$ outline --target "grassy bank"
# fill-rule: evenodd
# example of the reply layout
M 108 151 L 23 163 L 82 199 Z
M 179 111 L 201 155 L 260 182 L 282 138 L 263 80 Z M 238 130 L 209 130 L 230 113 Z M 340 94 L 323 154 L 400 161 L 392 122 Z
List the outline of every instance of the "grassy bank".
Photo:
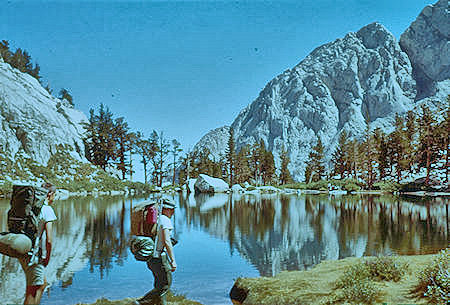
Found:
M 235 285 L 247 293 L 244 305 L 268 305 L 309 304 L 313 305 L 342 304 L 446 304 L 445 295 L 449 296 L 449 272 L 450 250 L 448 249 L 436 255 L 403 256 L 391 258 L 350 258 L 334 261 L 324 261 L 310 270 L 283 272 L 274 277 L 248 278 L 237 278 Z
M 184 297 L 185 296 L 175 295 L 169 293 L 167 297 L 168 305 L 202 305 L 201 303 L 189 300 Z M 136 300 L 132 298 L 125 298 L 127 299 L 119 300 L 114 300 L 100 299 L 96 301 L 97 302 L 91 304 L 79 303 L 76 305 L 130 305 L 132 301 Z

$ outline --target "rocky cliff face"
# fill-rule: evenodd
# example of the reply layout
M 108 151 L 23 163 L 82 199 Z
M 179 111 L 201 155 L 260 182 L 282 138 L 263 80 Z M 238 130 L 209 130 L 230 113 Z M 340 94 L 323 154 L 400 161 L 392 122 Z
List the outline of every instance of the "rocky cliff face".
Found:
M 83 130 L 81 123 L 88 120 L 83 113 L 74 109 L 64 100 L 60 100 L 51 96 L 39 83 L 36 79 L 11 67 L 0 59 L 0 152 L 5 156 L 13 160 L 18 153 L 23 153 L 39 163 L 46 164 L 52 153 L 56 152 L 56 146 L 60 144 L 64 146 L 76 160 L 84 160 L 84 145 L 82 140 Z
M 418 99 L 424 98 L 438 94 L 448 94 L 450 85 L 449 81 L 450 75 L 450 5 L 448 0 L 440 0 L 436 4 L 427 6 L 423 10 L 418 17 L 401 36 L 400 40 L 400 44 L 402 48 L 408 55 L 411 61 L 413 69 L 413 74 L 417 82 Z
M 294 68 L 286 71 L 269 82 L 256 99 L 240 113 L 231 126 L 234 130 L 238 149 L 244 145 L 264 141 L 266 147 L 273 152 L 278 168 L 281 149 L 284 145 L 290 156 L 291 162 L 289 168 L 293 176 L 298 180 L 304 179 L 305 163 L 312 148 L 320 137 L 325 146 L 327 158 L 330 158 L 336 146 L 339 135 L 342 130 L 347 131 L 351 137 L 360 138 L 368 125 L 372 129 L 379 127 L 388 132 L 392 131 L 395 113 L 404 114 L 420 103 L 419 97 L 424 97 L 423 92 L 433 84 L 433 95 L 427 94 L 427 101 L 445 96 L 450 90 L 448 61 L 450 57 L 445 55 L 449 53 L 448 28 L 448 1 L 439 1 L 436 5 L 427 7 L 402 37 L 404 51 L 391 33 L 379 23 L 369 24 L 355 33 L 349 33 L 343 38 L 317 48 Z M 223 153 L 226 146 L 222 133 L 216 133 L 217 142 L 224 142 L 225 146 L 218 148 Z M 425 45 L 431 49 L 424 55 L 419 52 Z M 426 31 L 432 32 L 434 36 L 427 36 Z M 214 131 L 208 137 L 213 138 Z
M 199 142 L 194 146 L 193 150 L 200 152 L 206 149 L 210 150 L 210 157 L 215 160 L 219 160 L 225 156 L 225 148 L 227 145 L 229 137 L 229 133 L 230 127 L 228 126 L 222 126 L 224 127 L 217 128 L 209 132 L 201 138 Z

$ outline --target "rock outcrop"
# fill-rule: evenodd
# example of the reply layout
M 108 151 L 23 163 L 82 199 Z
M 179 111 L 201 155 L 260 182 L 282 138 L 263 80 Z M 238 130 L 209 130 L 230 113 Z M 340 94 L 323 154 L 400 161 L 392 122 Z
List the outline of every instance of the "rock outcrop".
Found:
M 75 109 L 65 100 L 60 100 L 51 96 L 35 78 L 12 67 L 0 58 L 0 153 L 13 160 L 18 153 L 22 153 L 40 164 L 46 164 L 52 153 L 55 153 L 58 145 L 63 145 L 64 149 L 70 153 L 76 160 L 85 160 L 84 151 L 82 122 L 87 122 L 87 117 L 81 112 Z
M 417 18 L 401 36 L 400 40 L 400 44 L 403 50 L 407 53 L 412 64 L 414 76 L 417 82 L 418 99 L 424 98 L 434 95 L 440 91 L 447 91 L 443 93 L 448 95 L 450 84 L 448 81 L 450 77 L 450 6 L 448 0 L 440 0 L 436 4 L 426 6 Z
M 379 23 L 372 23 L 353 33 L 317 48 L 295 67 L 286 71 L 269 82 L 254 101 L 241 112 L 232 124 L 237 149 L 245 145 L 263 141 L 267 149 L 273 152 L 277 168 L 280 168 L 280 154 L 283 147 L 287 150 L 291 161 L 289 169 L 295 180 L 303 180 L 306 164 L 310 151 L 320 138 L 324 144 L 326 157 L 329 161 L 336 146 L 340 133 L 344 130 L 353 138 L 361 138 L 368 126 L 372 130 L 378 127 L 388 133 L 393 130 L 394 118 L 397 113 L 401 115 L 423 103 L 431 103 L 434 99 L 445 101 L 444 95 L 450 92 L 449 70 L 448 13 L 448 1 L 440 1 L 433 6 L 427 7 L 402 37 L 402 49 L 392 34 Z M 208 139 L 216 139 L 213 145 L 205 145 L 215 155 L 223 155 L 227 144 L 222 130 L 216 129 L 208 134 Z M 427 99 L 418 100 L 426 91 L 435 95 L 426 94 Z M 420 54 L 423 48 L 431 48 L 426 53 Z M 216 143 L 224 143 L 221 147 Z
M 196 181 L 194 186 L 195 188 L 195 192 L 198 193 L 219 193 L 227 191 L 229 188 L 227 183 L 221 179 L 217 178 L 214 178 L 204 174 L 200 174 Z

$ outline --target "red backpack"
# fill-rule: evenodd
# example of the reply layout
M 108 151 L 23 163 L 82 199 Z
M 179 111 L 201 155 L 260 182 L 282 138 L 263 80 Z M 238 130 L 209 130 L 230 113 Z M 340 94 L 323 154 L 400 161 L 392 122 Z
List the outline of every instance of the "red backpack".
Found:
M 156 204 L 152 204 L 154 205 L 147 205 L 145 209 L 146 213 L 146 217 L 145 220 L 146 224 L 152 225 L 157 223 L 158 212 Z

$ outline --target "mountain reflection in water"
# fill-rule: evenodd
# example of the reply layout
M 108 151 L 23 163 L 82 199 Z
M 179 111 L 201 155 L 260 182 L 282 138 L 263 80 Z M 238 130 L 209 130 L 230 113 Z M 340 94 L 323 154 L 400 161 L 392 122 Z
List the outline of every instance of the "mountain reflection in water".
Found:
M 385 195 L 359 195 L 339 196 L 317 195 L 238 195 L 219 194 L 214 196 L 206 195 L 173 197 L 180 203 L 174 218 L 176 236 L 180 241 L 175 250 L 180 268 L 175 274 L 174 290 L 206 304 L 228 303 L 227 293 L 236 277 L 261 275 L 272 276 L 284 270 L 301 270 L 309 268 L 326 259 L 336 259 L 352 256 L 388 254 L 418 254 L 433 253 L 447 246 L 449 242 L 449 200 L 444 198 L 412 200 Z M 54 227 L 54 250 L 47 271 L 47 280 L 52 286 L 44 297 L 42 304 L 61 304 L 62 299 L 66 304 L 93 301 L 103 296 L 113 299 L 143 295 L 151 286 L 152 276 L 143 263 L 136 262 L 128 249 L 130 234 L 130 209 L 147 198 L 102 197 L 98 198 L 74 198 L 57 202 L 54 206 L 58 219 Z M 25 286 L 25 278 L 17 260 L 0 255 L 0 304 L 22 303 Z M 0 200 L 0 230 L 6 231 L 6 213 L 9 208 L 9 201 Z

